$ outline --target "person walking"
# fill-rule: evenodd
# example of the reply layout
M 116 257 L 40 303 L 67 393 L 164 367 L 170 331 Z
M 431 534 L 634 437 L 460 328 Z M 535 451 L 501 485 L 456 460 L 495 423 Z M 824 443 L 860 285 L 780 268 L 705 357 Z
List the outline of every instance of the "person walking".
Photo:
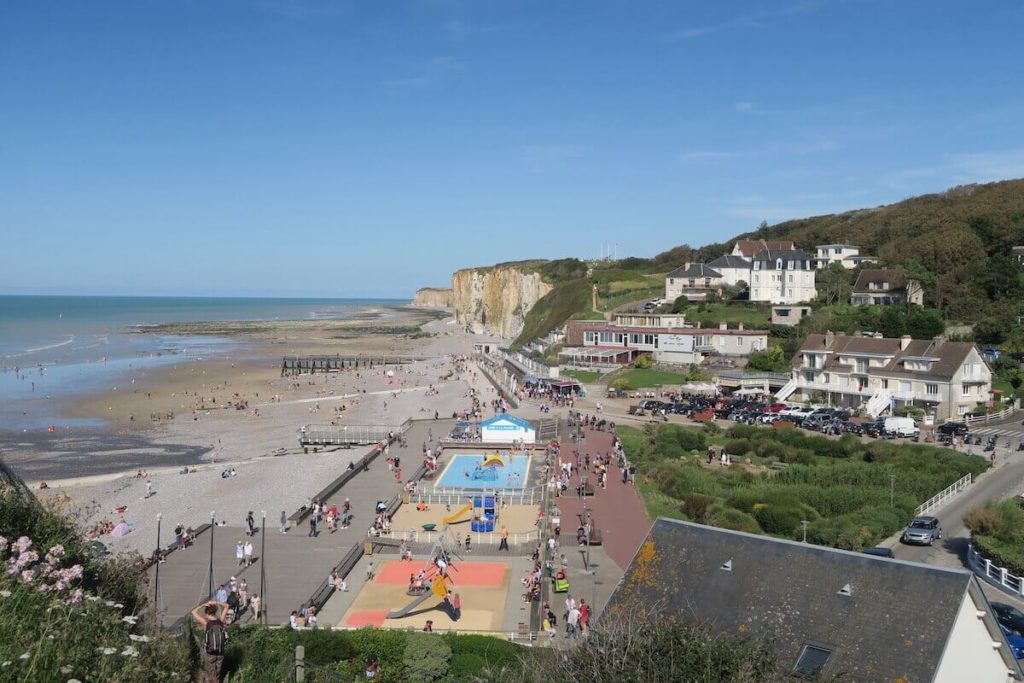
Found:
M 252 565 L 253 559 L 253 545 L 251 540 L 246 540 L 243 550 L 244 550 L 245 566 L 248 567 Z
M 191 610 L 191 614 L 196 624 L 204 630 L 204 646 L 201 653 L 202 665 L 202 676 L 201 681 L 205 683 L 221 683 L 221 673 L 227 636 L 225 626 L 229 606 L 224 602 L 211 600 Z
M 317 515 L 315 511 L 310 514 L 309 521 L 309 528 L 308 537 L 315 537 L 317 534 Z
M 504 524 L 501 529 L 500 536 L 499 551 L 504 550 L 507 552 L 509 551 L 508 540 L 508 532 L 507 528 Z
M 244 546 L 242 541 L 238 541 L 236 544 L 235 554 L 238 566 L 241 566 L 244 562 Z
M 252 537 L 255 533 L 255 522 L 254 513 L 251 511 L 249 511 L 246 517 L 246 532 L 248 536 Z
M 568 638 L 575 638 L 578 632 L 578 628 L 581 612 L 575 605 L 573 608 L 569 610 L 566 620 L 566 633 Z
M 262 608 L 262 600 L 258 594 L 254 594 L 251 599 L 249 605 L 254 620 L 259 622 Z
M 280 525 L 279 529 L 282 534 L 286 533 L 288 528 L 286 511 L 282 509 L 280 516 Z
M 153 486 L 151 481 L 147 480 L 146 483 L 146 499 L 150 498 L 153 494 Z
M 373 581 L 374 575 L 374 564 L 371 559 L 366 566 L 366 581 L 369 582 Z
M 590 607 L 586 604 L 585 599 L 580 599 L 579 609 L 580 614 L 579 621 L 580 631 L 584 633 L 587 632 L 588 628 L 590 613 Z

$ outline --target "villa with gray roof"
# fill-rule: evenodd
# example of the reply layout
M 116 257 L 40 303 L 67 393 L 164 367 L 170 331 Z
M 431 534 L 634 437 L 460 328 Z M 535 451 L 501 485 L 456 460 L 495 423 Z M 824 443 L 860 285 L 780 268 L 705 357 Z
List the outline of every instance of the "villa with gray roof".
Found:
M 598 625 L 669 619 L 702 625 L 727 638 L 742 640 L 771 639 L 779 667 L 797 677 L 828 680 L 957 683 L 1003 683 L 1020 680 L 1024 676 L 974 575 L 968 571 L 907 562 L 658 517 L 599 618 Z
M 781 400 L 809 401 L 850 408 L 862 407 L 873 418 L 901 406 L 921 408 L 940 420 L 961 418 L 990 399 L 992 374 L 974 344 L 936 340 L 914 340 L 909 337 L 895 338 L 836 335 L 809 334 L 793 358 L 792 379 L 775 395 Z
M 681 267 L 674 270 L 666 276 L 665 299 L 671 302 L 682 296 L 691 301 L 702 301 L 706 299 L 709 292 L 720 294 L 724 283 L 722 274 L 707 264 L 697 263 L 687 263 Z
M 782 250 L 764 249 L 753 258 L 749 283 L 750 287 L 750 301 L 769 302 L 773 304 L 793 304 L 811 301 L 818 295 L 815 286 L 815 269 L 811 260 L 805 252 L 795 249 Z

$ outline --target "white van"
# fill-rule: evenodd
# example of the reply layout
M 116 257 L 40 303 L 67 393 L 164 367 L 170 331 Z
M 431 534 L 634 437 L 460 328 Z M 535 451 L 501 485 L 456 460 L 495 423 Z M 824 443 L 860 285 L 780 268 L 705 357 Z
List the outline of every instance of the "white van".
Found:
M 914 420 L 908 417 L 885 417 L 884 427 L 885 431 L 898 437 L 915 437 L 919 435 L 919 430 Z

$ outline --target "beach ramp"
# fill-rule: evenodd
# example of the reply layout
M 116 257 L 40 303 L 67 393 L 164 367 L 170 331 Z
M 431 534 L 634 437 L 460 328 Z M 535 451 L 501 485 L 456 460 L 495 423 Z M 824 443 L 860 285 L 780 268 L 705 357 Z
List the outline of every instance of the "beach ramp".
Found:
M 389 433 L 398 433 L 395 427 L 380 425 L 305 425 L 299 429 L 298 435 L 300 447 L 313 446 L 343 446 L 376 444 L 387 440 Z

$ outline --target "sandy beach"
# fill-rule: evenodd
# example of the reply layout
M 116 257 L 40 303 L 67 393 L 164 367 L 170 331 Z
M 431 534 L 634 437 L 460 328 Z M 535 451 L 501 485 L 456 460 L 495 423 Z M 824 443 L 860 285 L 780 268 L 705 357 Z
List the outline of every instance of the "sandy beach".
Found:
M 156 545 L 156 515 L 163 515 L 163 542 L 171 538 L 175 524 L 196 527 L 214 517 L 238 525 L 248 511 L 267 512 L 268 524 L 275 525 L 283 509 L 290 514 L 368 449 L 356 448 L 305 454 L 298 448 L 298 430 L 304 424 L 399 425 L 408 418 L 433 416 L 434 410 L 445 416 L 468 407 L 471 374 L 454 375 L 450 356 L 468 354 L 477 338 L 455 333 L 452 321 L 431 311 L 424 315 L 395 313 L 385 321 L 375 317 L 373 333 L 359 335 L 357 321 L 342 326 L 316 321 L 261 323 L 241 334 L 247 350 L 230 358 L 185 362 L 138 375 L 127 385 L 79 400 L 67 408 L 70 417 L 104 417 L 109 427 L 96 430 L 76 430 L 71 434 L 21 435 L 5 440 L 5 457 L 35 491 L 46 480 L 45 496 L 75 513 L 87 529 L 100 520 L 120 521 L 115 509 L 125 507 L 124 519 L 135 529 L 123 538 L 100 537 L 113 551 L 134 550 L 148 554 Z M 406 354 L 429 358 L 405 366 L 281 378 L 280 359 L 282 355 L 308 355 L 321 353 Z M 146 498 L 146 481 L 135 476 L 139 469 L 147 470 L 154 494 Z M 203 323 L 212 334 L 225 334 L 221 325 Z M 494 390 L 478 378 L 476 385 L 486 395 Z M 237 476 L 225 480 L 220 473 L 234 467 Z M 390 324 L 391 333 L 379 328 Z

